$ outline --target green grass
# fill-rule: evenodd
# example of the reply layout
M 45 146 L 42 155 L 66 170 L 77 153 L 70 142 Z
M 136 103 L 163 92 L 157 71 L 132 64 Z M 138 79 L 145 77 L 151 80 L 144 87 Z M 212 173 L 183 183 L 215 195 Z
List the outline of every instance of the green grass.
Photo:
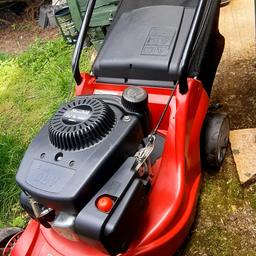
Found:
M 4 62 L 2 61 L 9 59 L 10 57 L 10 56 L 4 53 L 1 53 L 0 51 L 0 62 Z
M 19 195 L 19 190 L 15 182 L 15 175 L 20 162 L 25 151 L 32 139 L 38 132 L 42 126 L 51 116 L 58 107 L 61 104 L 72 97 L 74 83 L 71 74 L 71 58 L 73 47 L 67 45 L 60 39 L 45 43 L 38 41 L 34 44 L 25 52 L 17 56 L 10 56 L 0 53 L 0 200 L 1 204 L 0 213 L 0 226 L 5 226 L 9 225 L 20 226 L 24 224 L 24 219 L 21 213 L 18 201 Z M 81 68 L 88 71 L 90 67 L 89 56 L 90 58 L 90 51 L 85 51 Z

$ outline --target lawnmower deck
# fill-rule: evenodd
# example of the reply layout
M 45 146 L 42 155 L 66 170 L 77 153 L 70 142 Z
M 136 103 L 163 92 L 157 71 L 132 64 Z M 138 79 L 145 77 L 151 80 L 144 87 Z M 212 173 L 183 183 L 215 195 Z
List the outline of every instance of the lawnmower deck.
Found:
M 200 82 L 191 78 L 189 81 L 189 92 L 185 95 L 181 95 L 177 90 L 174 98 L 169 106 L 169 109 L 158 132 L 166 138 L 162 158 L 159 158 L 152 167 L 153 177 L 153 182 L 152 189 L 148 196 L 148 202 L 146 211 L 141 212 L 142 218 L 139 224 L 139 231 L 134 238 L 128 252 L 123 255 L 169 255 L 177 250 L 183 240 L 181 238 L 186 236 L 193 221 L 200 184 L 201 175 L 200 156 L 200 131 L 208 106 L 208 97 Z M 84 242 L 74 233 L 70 234 L 71 238 L 77 241 L 68 241 L 55 232 L 54 230 L 41 227 L 35 221 L 31 221 L 28 227 L 29 232 L 22 236 L 13 250 L 12 255 L 44 255 L 45 252 L 59 252 L 55 255 L 100 255 L 106 255 L 106 252 L 100 248 L 92 248 L 89 242 Z M 76 92 L 77 96 L 81 96 L 87 93 L 121 94 L 125 86 L 107 85 L 100 84 L 95 82 L 95 78 L 85 74 L 84 84 L 76 87 Z M 149 107 L 152 118 L 152 125 L 154 126 L 168 99 L 171 90 L 145 87 L 149 95 Z M 24 253 L 20 254 L 21 246 Z M 36 244 L 35 248 L 32 244 Z M 23 246 L 25 243 L 27 247 Z

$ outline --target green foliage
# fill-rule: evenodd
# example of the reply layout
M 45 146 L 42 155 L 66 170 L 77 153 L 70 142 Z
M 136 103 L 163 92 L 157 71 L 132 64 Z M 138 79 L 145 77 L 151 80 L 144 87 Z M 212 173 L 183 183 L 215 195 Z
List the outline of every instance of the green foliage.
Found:
M 9 58 L 10 58 L 10 56 L 4 53 L 1 53 L 0 51 L 0 61 L 3 61 Z
M 0 200 L 1 204 L 0 211 L 0 226 L 7 225 L 22 226 L 25 222 L 26 218 L 22 216 L 18 201 L 20 191 L 15 183 L 15 175 L 20 162 L 25 151 L 32 139 L 43 125 L 57 109 L 60 104 L 72 97 L 73 91 L 73 84 L 71 72 L 71 59 L 73 47 L 66 45 L 63 40 L 57 40 L 45 43 L 38 41 L 25 52 L 17 56 L 7 56 L 4 54 L 0 54 L 0 160 Z M 90 67 L 90 50 L 86 50 L 84 54 L 81 69 L 89 71 Z
M 18 216 L 12 220 L 11 225 L 12 226 L 14 227 L 18 227 L 23 228 L 27 223 L 26 219 L 22 216 Z

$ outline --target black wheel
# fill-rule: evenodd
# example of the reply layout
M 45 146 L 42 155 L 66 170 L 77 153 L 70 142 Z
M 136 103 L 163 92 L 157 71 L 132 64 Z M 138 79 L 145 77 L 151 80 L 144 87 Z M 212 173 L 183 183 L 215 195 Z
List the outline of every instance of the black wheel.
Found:
M 203 166 L 207 169 L 214 170 L 219 170 L 220 167 L 225 157 L 228 145 L 229 138 L 230 124 L 228 116 L 226 113 L 217 113 L 209 112 L 206 117 L 201 134 L 201 158 Z
M 22 229 L 13 227 L 9 228 L 0 228 L 0 253 L 1 253 L 0 255 L 3 255 L 3 252 L 5 247 L 11 238 L 16 234 L 22 231 Z

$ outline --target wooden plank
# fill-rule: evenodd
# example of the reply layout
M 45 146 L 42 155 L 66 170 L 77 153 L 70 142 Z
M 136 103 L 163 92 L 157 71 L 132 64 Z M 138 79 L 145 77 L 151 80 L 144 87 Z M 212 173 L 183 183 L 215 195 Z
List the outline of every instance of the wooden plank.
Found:
M 239 177 L 241 184 L 247 184 L 252 182 L 255 181 L 256 177 L 256 128 L 251 128 L 253 129 L 243 129 L 231 131 L 230 136 L 231 149 L 233 154 L 237 169 Z

